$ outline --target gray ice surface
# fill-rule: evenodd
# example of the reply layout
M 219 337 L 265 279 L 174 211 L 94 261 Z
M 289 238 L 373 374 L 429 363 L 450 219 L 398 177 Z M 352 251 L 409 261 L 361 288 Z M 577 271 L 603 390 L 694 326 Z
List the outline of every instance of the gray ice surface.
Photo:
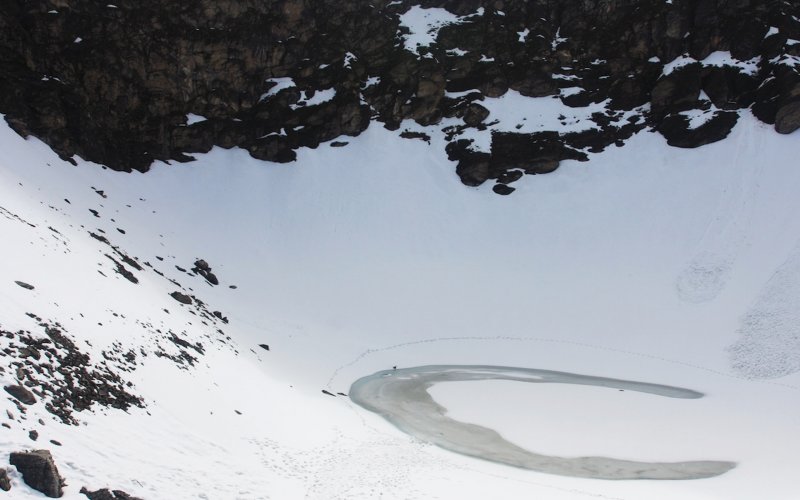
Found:
M 691 390 L 677 387 L 538 369 L 475 365 L 431 365 L 383 371 L 361 378 L 351 385 L 349 398 L 360 406 L 380 415 L 404 432 L 422 440 L 454 452 L 499 463 L 540 472 L 575 477 L 618 480 L 627 479 L 648 479 L 677 480 L 706 478 L 720 475 L 735 467 L 735 463 L 724 461 L 642 462 L 603 457 L 564 457 L 541 455 L 514 445 L 492 429 L 451 419 L 446 414 L 446 409 L 434 401 L 427 390 L 435 383 L 450 381 L 504 380 L 534 383 L 561 383 L 597 386 L 643 392 L 674 398 L 694 399 L 701 398 L 704 394 Z

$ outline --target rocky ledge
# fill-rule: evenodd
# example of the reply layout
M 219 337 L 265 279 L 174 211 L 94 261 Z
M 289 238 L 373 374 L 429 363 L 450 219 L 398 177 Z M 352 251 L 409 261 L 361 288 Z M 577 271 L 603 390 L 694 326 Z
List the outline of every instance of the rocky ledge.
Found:
M 771 0 L 453 0 L 201 0 L 189 3 L 176 0 L 115 0 L 111 3 L 85 0 L 10 0 L 0 3 L 0 112 L 19 134 L 39 137 L 66 159 L 76 155 L 117 169 L 146 171 L 154 160 L 188 161 L 215 146 L 245 148 L 253 157 L 276 162 L 293 162 L 297 148 L 313 148 L 344 135 L 356 136 L 376 121 L 406 137 L 426 140 L 431 130 L 445 133 L 448 153 L 465 185 L 479 185 L 492 178 L 500 195 L 514 190 L 507 185 L 525 175 L 554 171 L 562 159 L 582 159 L 643 129 L 658 131 L 675 147 L 696 147 L 725 138 L 745 108 L 780 133 L 793 133 L 800 125 L 800 3 Z M 563 114 L 549 121 L 532 116 L 504 125 L 491 111 L 493 99 L 553 99 L 580 119 Z M 489 134 L 488 144 L 477 144 L 473 132 Z

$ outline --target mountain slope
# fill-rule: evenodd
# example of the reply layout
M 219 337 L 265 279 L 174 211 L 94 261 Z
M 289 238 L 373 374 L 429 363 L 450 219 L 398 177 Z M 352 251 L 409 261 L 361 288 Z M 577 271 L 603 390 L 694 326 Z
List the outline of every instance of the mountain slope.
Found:
M 0 318 L 3 386 L 31 381 L 38 402 L 28 406 L 6 396 L 0 404 L 12 414 L 0 432 L 3 454 L 23 448 L 50 448 L 66 481 L 65 498 L 82 498 L 79 489 L 118 488 L 143 498 L 484 498 L 488 496 L 566 498 L 792 499 L 794 493 L 798 375 L 795 367 L 800 352 L 788 305 L 798 278 L 794 258 L 800 227 L 796 216 L 800 172 L 793 165 L 794 137 L 778 135 L 745 112 L 727 140 L 695 150 L 671 149 L 658 134 L 638 133 L 624 146 L 593 155 L 590 164 L 566 160 L 557 172 L 520 182 L 514 197 L 492 196 L 489 187 L 461 187 L 444 152 L 445 134 L 431 133 L 431 143 L 404 140 L 383 129 L 371 127 L 344 148 L 300 149 L 297 165 L 266 164 L 237 149 L 212 151 L 190 164 L 156 165 L 146 174 L 125 174 L 80 161 L 76 167 L 62 161 L 43 144 L 2 129 L 0 285 Z M 433 393 L 456 417 L 493 427 L 529 449 L 568 456 L 589 453 L 645 460 L 735 460 L 737 468 L 718 478 L 685 482 L 615 482 L 549 476 L 462 457 L 414 440 L 343 398 L 353 380 L 384 368 L 427 364 L 490 364 L 531 367 L 684 386 L 707 394 L 687 405 L 617 393 L 442 384 Z M 58 386 L 59 376 L 17 373 L 14 362 L 28 368 L 52 361 L 40 346 L 40 360 L 24 349 L 23 340 L 49 338 L 44 326 L 57 328 L 85 356 L 87 373 L 111 373 L 119 388 L 143 404 L 117 410 L 107 397 L 89 397 L 91 410 L 65 403 L 76 426 L 47 410 L 53 399 L 44 382 Z M 12 470 L 11 498 L 37 497 Z M 216 287 L 191 268 L 203 258 L 220 282 Z M 752 328 L 754 313 L 772 317 L 771 328 Z M 778 341 L 784 357 L 764 356 L 761 347 Z M 193 297 L 189 306 L 169 295 L 175 291 Z

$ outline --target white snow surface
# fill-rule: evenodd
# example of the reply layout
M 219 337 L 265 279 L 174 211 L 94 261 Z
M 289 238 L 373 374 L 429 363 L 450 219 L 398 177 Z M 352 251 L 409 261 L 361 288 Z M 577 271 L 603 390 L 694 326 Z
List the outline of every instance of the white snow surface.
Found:
M 448 24 L 453 24 L 459 22 L 461 18 L 443 8 L 424 8 L 417 6 L 412 6 L 410 9 L 400 16 L 400 25 L 409 29 L 409 34 L 404 35 L 404 47 L 409 51 L 418 54 L 419 47 L 425 47 L 429 46 L 435 42 L 440 28 Z
M 207 121 L 207 118 L 204 116 L 190 113 L 186 115 L 186 125 L 193 125 L 193 124 L 202 122 Z
M 694 63 L 699 63 L 705 67 L 713 66 L 716 67 L 736 67 L 742 72 L 749 75 L 755 75 L 758 71 L 758 65 L 760 61 L 760 56 L 746 61 L 741 61 L 732 57 L 729 51 L 715 51 L 710 54 L 704 59 L 699 61 L 687 55 L 680 56 L 665 64 L 662 71 L 662 75 L 667 75 L 679 68 Z
M 461 132 L 457 137 L 472 140 L 470 148 L 476 151 L 490 152 L 493 132 L 533 133 L 547 131 L 553 131 L 562 134 L 598 128 L 592 117 L 593 113 L 606 113 L 608 101 L 593 103 L 585 107 L 570 107 L 564 104 L 558 96 L 534 97 L 527 97 L 511 89 L 500 97 L 483 99 L 480 104 L 490 111 L 485 129 L 479 130 L 470 128 Z M 568 87 L 561 90 L 560 96 L 566 96 L 583 92 L 581 87 Z M 624 123 L 629 116 L 635 116 L 640 109 L 622 113 L 615 118 L 617 123 Z M 404 125 L 407 129 L 431 133 L 428 129 L 406 121 Z M 443 119 L 441 126 L 460 125 L 460 121 L 456 119 Z M 458 97 L 468 94 L 473 91 L 447 92 L 447 97 Z
M 289 88 L 295 87 L 296 85 L 291 77 L 277 77 L 266 80 L 266 82 L 274 84 L 274 85 L 270 87 L 268 91 L 260 96 L 259 101 L 262 101 L 266 99 L 275 95 L 282 90 Z
M 670 148 L 658 134 L 643 133 L 582 163 L 566 162 L 555 173 L 520 180 L 513 196 L 495 196 L 489 186 L 468 189 L 460 184 L 438 134 L 428 146 L 374 125 L 343 148 L 300 149 L 296 165 L 274 165 L 252 159 L 245 151 L 216 149 L 187 164 L 155 164 L 148 174 L 115 172 L 78 159 L 75 167 L 61 160 L 37 139 L 23 139 L 2 124 L 0 134 L 0 327 L 12 331 L 36 328 L 27 311 L 59 323 L 95 361 L 112 344 L 148 349 L 153 336 L 142 324 L 174 331 L 190 340 L 214 339 L 215 332 L 168 295 L 176 287 L 146 267 L 137 286 L 114 274 L 104 246 L 86 234 L 101 229 L 112 243 L 181 283 L 230 319 L 231 346 L 209 341 L 195 368 L 181 369 L 166 359 L 148 355 L 128 377 L 148 408 L 78 413 L 81 426 L 59 424 L 39 402 L 29 407 L 25 421 L 7 396 L 0 399 L 0 413 L 11 428 L 0 427 L 0 463 L 17 449 L 50 448 L 67 483 L 64 499 L 80 499 L 80 487 L 121 489 L 143 498 L 261 499 L 490 498 L 705 500 L 796 500 L 800 417 L 797 319 L 800 168 L 796 168 L 797 135 L 779 135 L 745 113 L 727 140 L 694 150 Z M 508 381 L 438 384 L 431 393 L 454 417 L 489 427 L 531 451 L 568 456 L 595 454 L 633 460 L 714 459 L 736 461 L 737 468 L 717 478 L 688 481 L 610 481 L 551 476 L 461 456 L 413 439 L 343 397 L 322 394 L 344 392 L 355 379 L 385 368 L 427 364 L 485 364 L 538 368 L 680 386 L 705 393 L 701 400 L 684 401 L 553 384 L 542 389 Z M 217 288 L 179 271 L 202 256 L 222 281 Z M 11 471 L 13 487 L 7 498 L 43 498 Z M 715 288 L 712 300 L 690 300 L 676 283 L 701 290 Z M 483 101 L 497 114 L 514 111 L 499 99 Z M 1 385 L 15 382 L 11 371 L 0 372 Z M 41 435 L 35 444 L 26 435 L 35 425 Z M 689 280 L 678 280 L 687 268 L 696 270 Z M 22 289 L 13 280 L 34 284 L 35 290 Z
M 328 88 L 330 89 L 317 90 L 311 98 L 307 97 L 306 91 L 301 92 L 301 100 L 296 104 L 291 105 L 292 110 L 302 106 L 311 106 L 318 105 L 331 100 L 335 97 L 336 93 L 335 88 Z

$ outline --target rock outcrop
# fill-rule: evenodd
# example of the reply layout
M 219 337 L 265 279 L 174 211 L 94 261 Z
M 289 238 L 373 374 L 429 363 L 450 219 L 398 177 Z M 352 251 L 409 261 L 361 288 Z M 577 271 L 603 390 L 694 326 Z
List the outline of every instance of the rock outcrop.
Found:
M 112 4 L 82 0 L 5 1 L 0 5 L 0 112 L 19 134 L 38 136 L 67 160 L 75 155 L 121 170 L 147 170 L 154 160 L 187 161 L 214 146 L 243 148 L 256 158 L 278 162 L 294 161 L 295 150 L 363 132 L 374 120 L 393 130 L 409 119 L 426 128 L 441 125 L 454 143 L 465 128 L 486 129 L 493 119 L 484 101 L 514 91 L 524 96 L 560 99 L 566 106 L 581 107 L 602 103 L 607 111 L 591 118 L 595 126 L 574 134 L 550 130 L 558 136 L 543 146 L 539 136 L 508 139 L 516 144 L 533 141 L 511 158 L 502 137 L 486 152 L 459 145 L 458 173 L 464 183 L 474 186 L 493 178 L 507 185 L 514 172 L 541 173 L 554 170 L 562 158 L 577 158 L 622 141 L 641 128 L 652 127 L 678 147 L 695 147 L 724 138 L 736 121 L 731 113 L 746 108 L 784 134 L 800 128 L 800 4 L 790 2 L 709 0 L 565 0 L 557 2 L 546 0 L 201 0 L 190 5 L 177 0 L 117 0 Z M 459 21 L 438 28 L 433 44 L 407 48 L 402 14 L 417 7 L 448 9 Z M 719 111 L 702 127 L 687 126 L 680 114 L 712 105 Z

